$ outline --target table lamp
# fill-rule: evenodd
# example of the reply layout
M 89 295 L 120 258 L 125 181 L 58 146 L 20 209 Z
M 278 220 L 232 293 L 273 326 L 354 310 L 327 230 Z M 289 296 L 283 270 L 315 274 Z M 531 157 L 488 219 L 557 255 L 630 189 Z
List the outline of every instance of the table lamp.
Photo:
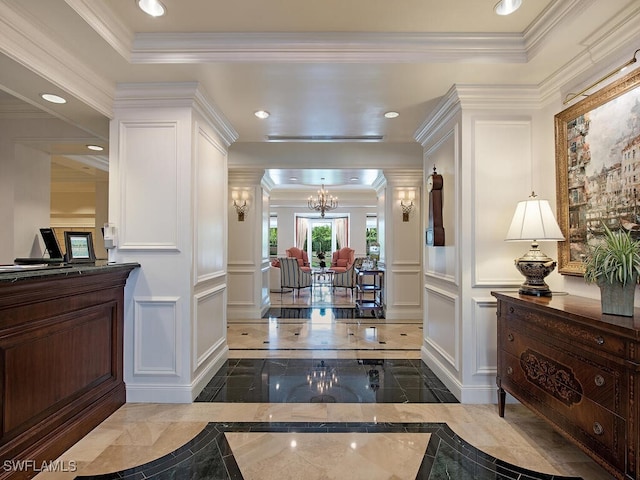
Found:
M 510 241 L 531 241 L 531 249 L 523 256 L 515 260 L 516 267 L 526 279 L 519 289 L 520 294 L 540 296 L 552 296 L 551 291 L 544 280 L 553 270 L 556 266 L 556 262 L 539 250 L 538 241 L 561 241 L 565 239 L 557 223 L 547 200 L 539 200 L 533 191 L 528 200 L 519 202 L 515 212 L 505 240 Z

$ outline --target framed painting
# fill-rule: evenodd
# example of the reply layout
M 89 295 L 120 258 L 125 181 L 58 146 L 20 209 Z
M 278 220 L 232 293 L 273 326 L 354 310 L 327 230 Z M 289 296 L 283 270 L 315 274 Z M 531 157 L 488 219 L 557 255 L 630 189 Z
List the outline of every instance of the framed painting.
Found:
M 67 262 L 72 263 L 91 263 L 96 261 L 96 257 L 94 252 L 93 241 L 91 232 L 78 232 L 64 231 Z
M 555 117 L 555 134 L 557 201 L 557 219 L 566 241 L 558 242 L 558 270 L 561 274 L 580 276 L 584 274 L 583 262 L 591 247 L 598 242 L 605 225 L 612 230 L 625 229 L 640 239 L 640 148 L 640 69 L 637 69 L 559 113 Z

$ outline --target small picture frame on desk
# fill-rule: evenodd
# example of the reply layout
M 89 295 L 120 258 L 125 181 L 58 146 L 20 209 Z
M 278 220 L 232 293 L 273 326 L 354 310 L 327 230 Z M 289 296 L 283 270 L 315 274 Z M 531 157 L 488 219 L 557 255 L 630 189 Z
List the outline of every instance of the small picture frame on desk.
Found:
M 93 244 L 92 232 L 80 232 L 64 231 L 66 254 L 66 259 L 68 263 L 94 263 L 96 260 Z

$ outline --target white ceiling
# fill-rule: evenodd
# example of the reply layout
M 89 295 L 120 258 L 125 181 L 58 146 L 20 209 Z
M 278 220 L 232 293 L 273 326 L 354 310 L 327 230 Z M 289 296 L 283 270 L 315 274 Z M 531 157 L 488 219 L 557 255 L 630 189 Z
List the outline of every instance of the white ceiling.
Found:
M 107 146 L 109 120 L 117 83 L 197 81 L 238 135 L 236 142 L 266 142 L 269 135 L 292 136 L 381 136 L 384 143 L 414 143 L 416 133 L 440 99 L 454 84 L 477 85 L 518 85 L 539 89 L 543 96 L 563 87 L 559 79 L 577 79 L 594 64 L 617 61 L 606 56 L 609 51 L 639 39 L 638 29 L 629 34 L 629 23 L 640 18 L 640 0 L 524 0 L 522 8 L 506 18 L 494 14 L 495 0 L 325 0 L 321 2 L 303 2 L 299 0 L 238 0 L 223 2 L 208 0 L 163 0 L 168 12 L 163 18 L 149 18 L 137 8 L 135 0 L 1 0 L 0 13 L 0 89 L 83 128 L 94 141 Z M 44 104 L 37 95 L 45 90 L 61 93 L 71 100 L 64 106 Z M 286 184 L 294 176 L 307 179 L 302 171 L 287 171 L 272 175 Z M 260 121 L 252 113 L 260 108 L 269 111 L 272 117 Z M 344 172 L 343 179 L 366 178 L 366 172 Z M 382 114 L 390 109 L 401 113 L 397 119 L 385 119 Z M 59 154 L 73 148 L 56 146 Z M 300 170 L 313 167 L 301 161 Z

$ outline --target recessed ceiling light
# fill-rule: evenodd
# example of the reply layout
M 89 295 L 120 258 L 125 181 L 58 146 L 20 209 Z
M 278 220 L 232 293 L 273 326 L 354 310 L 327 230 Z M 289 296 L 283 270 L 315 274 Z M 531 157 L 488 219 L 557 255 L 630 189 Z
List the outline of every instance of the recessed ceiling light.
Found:
M 355 177 L 351 177 L 350 180 L 351 182 L 355 182 L 359 180 L 359 177 L 353 176 Z
M 394 111 L 389 111 L 384 114 L 384 117 L 387 118 L 391 119 L 392 118 L 397 118 L 399 115 L 399 113 Z
M 495 5 L 494 9 L 497 15 L 508 15 L 516 11 L 522 5 L 522 0 L 501 0 Z
M 99 145 L 87 145 L 87 148 L 94 151 L 103 151 L 104 149 L 105 148 Z
M 160 1 L 156 0 L 137 0 L 138 5 L 141 10 L 147 14 L 154 17 L 158 17 L 162 16 L 166 13 L 166 9 Z
M 289 180 L 294 182 L 298 180 L 298 178 L 294 176 L 291 176 L 289 179 Z
M 254 112 L 254 114 L 257 118 L 261 119 L 265 119 L 269 117 L 270 115 L 270 113 L 266 111 L 262 110 L 257 110 L 259 111 Z
M 67 102 L 68 101 L 64 98 L 54 94 L 47 93 L 43 93 L 40 97 L 49 102 L 59 104 L 63 104 Z

